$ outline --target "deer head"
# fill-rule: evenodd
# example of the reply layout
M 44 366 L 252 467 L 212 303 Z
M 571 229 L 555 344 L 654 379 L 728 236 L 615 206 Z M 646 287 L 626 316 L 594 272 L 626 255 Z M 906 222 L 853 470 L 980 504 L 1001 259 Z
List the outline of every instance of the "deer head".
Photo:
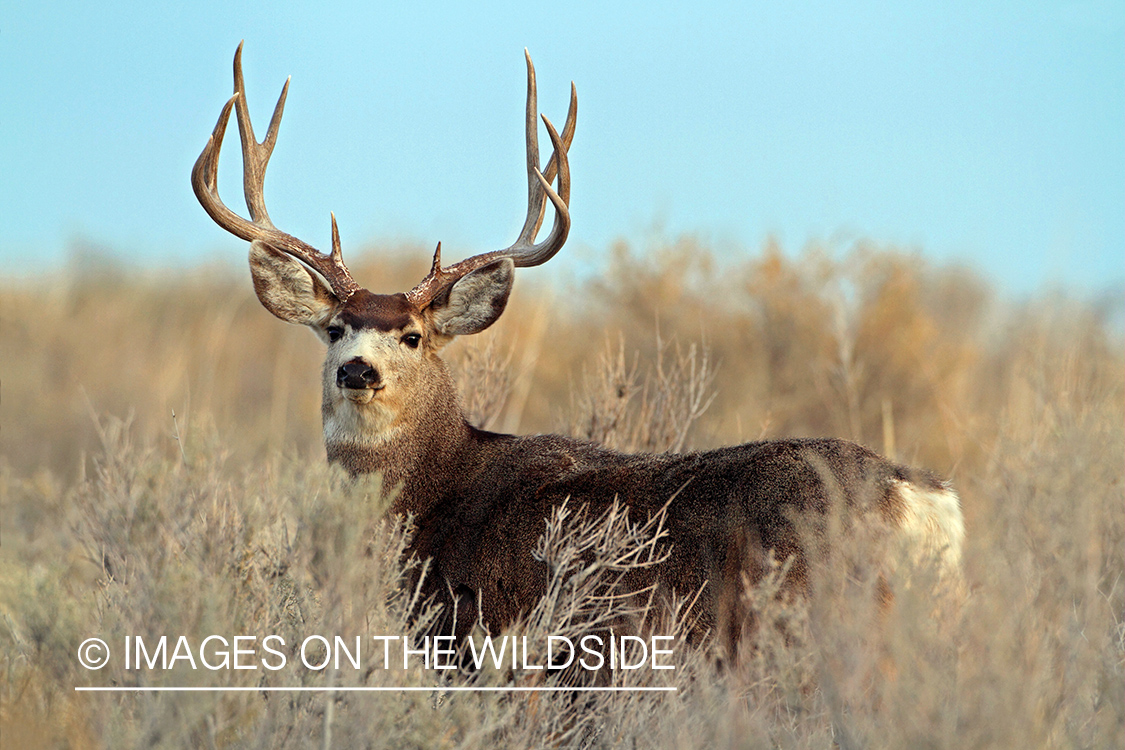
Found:
M 565 242 L 570 224 L 568 209 L 570 179 L 567 152 L 574 135 L 577 101 L 573 82 L 567 119 L 561 136 L 544 115 L 543 119 L 554 148 L 546 170 L 539 171 L 535 71 L 525 49 L 528 75 L 526 122 L 528 205 L 525 222 L 517 240 L 509 248 L 487 252 L 443 268 L 438 244 L 429 273 L 407 293 L 376 294 L 356 284 L 343 261 L 336 221 L 332 215 L 332 251 L 327 255 L 275 227 L 266 211 L 263 188 L 266 167 L 276 141 L 289 83 L 284 85 L 263 142 L 257 142 L 248 113 L 241 64 L 241 43 L 234 57 L 234 93 L 223 108 L 213 132 L 192 170 L 192 187 L 203 208 L 222 228 L 251 243 L 249 258 L 255 291 L 263 306 L 283 321 L 310 326 L 328 347 L 324 369 L 323 406 L 326 443 L 331 457 L 334 445 L 379 444 L 420 423 L 460 418 L 451 382 L 438 353 L 452 338 L 486 330 L 504 311 L 513 282 L 514 268 L 540 265 L 555 255 Z M 217 192 L 217 164 L 232 107 L 236 113 L 241 140 L 245 198 L 250 218 L 245 219 L 224 205 Z M 543 242 L 535 243 L 549 201 L 556 211 L 553 227 Z

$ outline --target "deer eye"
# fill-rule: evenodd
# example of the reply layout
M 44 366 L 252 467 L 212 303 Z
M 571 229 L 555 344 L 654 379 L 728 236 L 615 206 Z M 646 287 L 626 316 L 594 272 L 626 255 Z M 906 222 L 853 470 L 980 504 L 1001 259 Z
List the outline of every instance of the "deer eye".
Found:
M 421 335 L 416 333 L 409 333 L 402 336 L 401 342 L 411 348 L 417 348 L 421 341 Z
M 326 330 L 330 342 L 335 342 L 343 336 L 344 331 L 342 327 L 338 326 L 329 326 Z

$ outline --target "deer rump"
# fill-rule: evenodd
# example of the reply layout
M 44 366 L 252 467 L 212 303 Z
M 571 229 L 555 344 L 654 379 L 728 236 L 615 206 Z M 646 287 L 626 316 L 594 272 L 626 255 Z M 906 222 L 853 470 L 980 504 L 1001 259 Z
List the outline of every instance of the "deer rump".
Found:
M 843 530 L 857 524 L 881 527 L 915 551 L 929 550 L 944 564 L 955 565 L 960 543 L 959 506 L 956 495 L 934 474 L 892 463 L 860 445 L 837 439 L 796 439 L 758 442 L 686 454 L 622 454 L 594 444 L 552 435 L 523 437 L 475 431 L 476 456 L 465 456 L 450 484 L 414 506 L 415 531 L 408 553 L 430 563 L 420 590 L 443 608 L 435 629 L 462 639 L 480 623 L 495 634 L 527 614 L 547 589 L 548 566 L 532 554 L 554 509 L 564 502 L 588 518 L 601 516 L 616 501 L 628 509 L 630 521 L 641 524 L 664 510 L 666 560 L 627 572 L 621 583 L 627 593 L 656 585 L 656 601 L 694 597 L 692 640 L 709 633 L 723 637 L 733 649 L 753 617 L 745 605 L 744 588 L 758 583 L 777 563 L 791 560 L 781 591 L 790 595 L 806 595 L 810 581 L 809 545 L 818 546 L 812 557 L 822 559 L 830 513 L 837 513 Z M 871 560 L 873 565 L 889 568 L 887 560 Z

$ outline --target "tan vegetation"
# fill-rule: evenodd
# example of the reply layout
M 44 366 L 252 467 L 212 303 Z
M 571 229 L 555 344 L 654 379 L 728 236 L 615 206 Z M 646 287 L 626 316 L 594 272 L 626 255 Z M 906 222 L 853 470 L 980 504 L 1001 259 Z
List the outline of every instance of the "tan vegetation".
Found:
M 382 653 L 368 649 L 359 670 L 125 670 L 118 657 L 96 673 L 78 666 L 77 647 L 87 636 L 122 645 L 124 636 L 280 634 L 290 650 L 308 634 L 363 636 L 413 633 L 399 552 L 405 537 L 375 479 L 353 485 L 324 465 L 319 420 L 321 345 L 305 331 L 281 324 L 258 305 L 244 269 L 198 269 L 182 276 L 129 274 L 104 263 L 77 263 L 57 278 L 6 283 L 0 299 L 0 521 L 0 737 L 11 747 L 535 747 L 1120 747 L 1125 741 L 1125 518 L 1122 500 L 1125 447 L 1125 363 L 1119 338 L 1089 306 L 1053 295 L 1010 304 L 964 269 L 931 267 L 914 255 L 861 243 L 841 256 L 813 247 L 794 259 L 772 243 L 736 263 L 685 239 L 641 250 L 621 243 L 590 283 L 566 290 L 535 287 L 548 272 L 521 274 L 508 312 L 492 330 L 450 347 L 468 412 L 493 430 L 569 432 L 628 450 L 692 449 L 781 436 L 830 435 L 851 438 L 951 477 L 964 497 L 967 601 L 939 616 L 925 580 L 900 590 L 882 628 L 872 629 L 871 584 L 841 562 L 816 588 L 807 606 L 780 606 L 768 585 L 748 594 L 760 610 L 754 650 L 737 668 L 719 668 L 707 650 L 676 645 L 673 673 L 640 670 L 611 678 L 630 686 L 673 685 L 677 693 L 266 693 L 92 694 L 72 690 L 84 685 L 391 686 L 549 685 L 568 676 L 495 669 L 472 675 L 381 668 Z M 535 643 L 613 618 L 603 598 L 613 587 L 613 560 L 629 560 L 648 532 L 616 518 L 612 536 L 580 520 L 571 527 L 553 524 L 537 550 L 555 569 L 550 598 L 518 631 Z M 377 292 L 408 288 L 426 271 L 427 253 L 419 247 L 406 260 L 354 263 L 354 276 Z M 581 586 L 568 586 L 580 549 L 596 550 L 604 564 Z

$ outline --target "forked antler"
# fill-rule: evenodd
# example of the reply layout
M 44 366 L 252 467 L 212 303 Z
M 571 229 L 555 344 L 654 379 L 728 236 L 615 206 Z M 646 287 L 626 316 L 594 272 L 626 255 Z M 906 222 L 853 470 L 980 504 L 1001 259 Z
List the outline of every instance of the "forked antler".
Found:
M 566 120 L 561 137 L 546 115 L 542 116 L 553 145 L 553 153 L 544 172 L 540 172 L 537 132 L 537 98 L 534 66 L 529 54 L 525 48 L 528 78 L 526 113 L 526 154 L 528 178 L 528 210 L 524 225 L 516 241 L 508 248 L 476 255 L 445 268 L 440 266 L 440 242 L 436 249 L 431 269 L 425 278 L 405 296 L 417 306 L 423 308 L 452 283 L 474 270 L 502 258 L 511 258 L 517 267 L 528 267 L 542 264 L 555 255 L 565 242 L 570 228 L 569 203 L 570 177 L 567 153 L 574 136 L 577 108 L 576 87 L 571 83 L 571 98 Z M 542 223 L 548 198 L 555 209 L 555 221 L 550 233 L 540 244 L 534 242 Z M 557 174 L 558 191 L 550 187 Z
M 328 256 L 274 226 L 265 207 L 263 188 L 266 168 L 275 144 L 289 85 L 288 79 L 276 105 L 265 139 L 260 144 L 256 141 L 248 112 L 241 64 L 242 42 L 234 57 L 234 94 L 224 106 L 212 134 L 192 169 L 192 186 L 201 205 L 219 226 L 245 240 L 260 240 L 300 261 L 323 277 L 337 297 L 345 301 L 360 288 L 343 263 L 336 220 L 332 215 L 332 251 Z M 574 136 L 577 108 L 576 90 L 572 82 L 569 110 L 561 137 L 546 115 L 542 117 L 553 145 L 553 153 L 544 172 L 540 172 L 537 132 L 537 100 L 534 68 L 529 53 L 525 50 L 528 73 L 526 132 L 528 182 L 528 211 L 524 225 L 516 241 L 508 248 L 477 255 L 445 268 L 440 265 L 440 243 L 435 252 L 432 268 L 425 278 L 405 296 L 419 308 L 423 308 L 445 289 L 463 276 L 500 258 L 511 258 L 519 268 L 539 265 L 550 259 L 564 244 L 570 228 L 569 211 L 570 177 L 567 153 Z M 236 110 L 242 146 L 244 193 L 251 220 L 243 218 L 226 206 L 217 193 L 217 169 L 220 150 L 232 107 Z M 547 199 L 554 206 L 556 215 L 551 232 L 541 243 L 535 243 L 546 209 Z M 550 186 L 557 176 L 558 191 Z
M 266 169 L 275 144 L 287 94 L 289 83 L 287 79 L 275 108 L 265 139 L 260 144 L 256 141 L 248 111 L 241 65 L 242 42 L 234 57 L 234 94 L 224 106 L 212 134 L 192 169 L 192 187 L 201 205 L 218 225 L 244 240 L 260 240 L 302 262 L 323 277 L 338 298 L 345 302 L 360 287 L 352 278 L 342 259 L 338 231 L 334 215 L 332 219 L 332 250 L 330 255 L 325 255 L 299 239 L 277 229 L 269 218 L 265 205 L 263 188 Z M 232 106 L 236 111 L 242 145 L 244 193 L 251 220 L 246 220 L 226 206 L 219 197 L 217 186 L 217 170 L 220 151 Z

